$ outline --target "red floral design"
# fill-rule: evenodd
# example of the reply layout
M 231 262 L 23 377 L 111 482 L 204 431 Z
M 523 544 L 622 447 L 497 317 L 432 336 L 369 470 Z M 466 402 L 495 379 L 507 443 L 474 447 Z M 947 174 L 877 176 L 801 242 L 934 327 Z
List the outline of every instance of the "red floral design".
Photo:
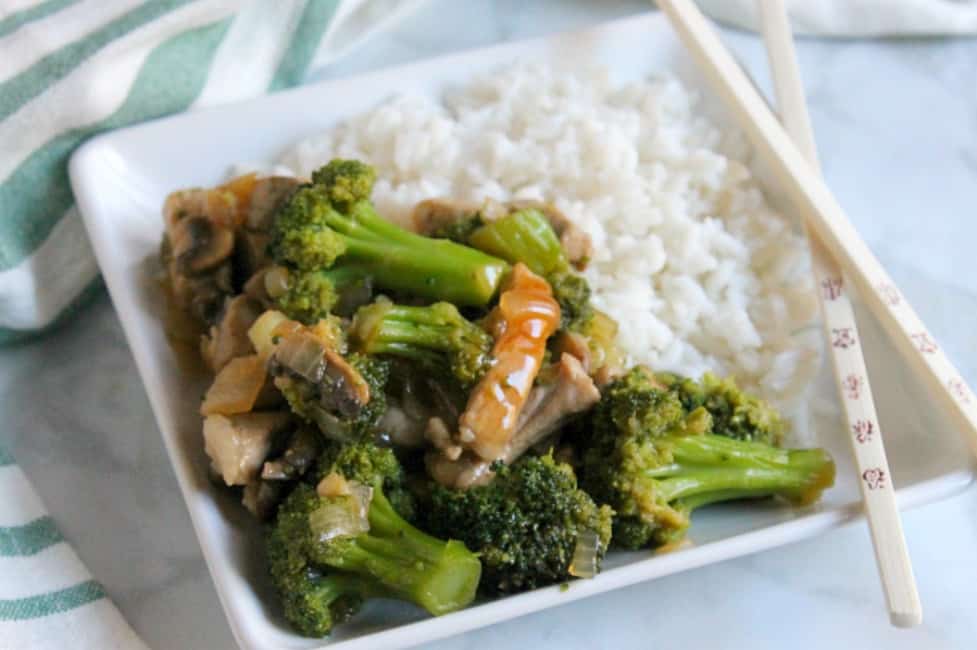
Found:
M 885 484 L 886 478 L 885 471 L 880 468 L 872 468 L 870 469 L 866 469 L 862 474 L 863 479 L 870 490 L 882 489 L 886 486 Z
M 856 439 L 859 443 L 863 444 L 870 441 L 875 429 L 874 423 L 868 420 L 857 420 L 852 426 L 853 431 Z
M 821 286 L 824 298 L 828 300 L 835 300 L 842 294 L 843 281 L 841 277 L 830 277 L 832 278 L 827 278 L 821 282 Z
M 884 282 L 877 285 L 876 289 L 885 304 L 892 306 L 898 305 L 901 301 L 901 296 L 897 288 L 889 282 Z
M 854 374 L 849 374 L 844 379 L 842 383 L 843 390 L 848 398 L 854 400 L 860 397 L 864 382 L 862 378 Z
M 832 333 L 833 337 L 832 344 L 835 348 L 847 349 L 854 346 L 856 342 L 853 333 L 853 329 L 850 327 L 845 327 L 841 328 L 832 328 Z
M 947 385 L 952 394 L 962 403 L 969 404 L 971 400 L 969 391 L 965 383 L 960 378 L 953 378 L 948 381 Z
M 910 337 L 921 352 L 930 354 L 935 352 L 938 348 L 936 343 L 925 330 L 917 333 L 911 334 Z

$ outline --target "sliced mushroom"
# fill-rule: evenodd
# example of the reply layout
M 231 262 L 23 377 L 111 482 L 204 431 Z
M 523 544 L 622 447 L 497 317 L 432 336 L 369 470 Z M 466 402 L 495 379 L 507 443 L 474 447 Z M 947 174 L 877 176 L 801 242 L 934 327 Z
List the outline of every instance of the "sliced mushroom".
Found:
M 171 261 L 168 270 L 170 285 L 176 305 L 202 324 L 208 325 L 217 322 L 222 312 L 225 300 L 232 292 L 231 271 L 229 264 L 223 264 L 206 275 L 194 276 L 183 275 L 176 270 L 175 261 Z
M 348 418 L 357 416 L 370 401 L 370 387 L 361 374 L 343 358 L 341 354 L 331 347 L 332 343 L 316 334 L 315 328 L 305 328 L 290 320 L 276 327 L 276 333 L 283 325 L 294 323 L 297 327 L 285 335 L 273 349 L 269 362 L 269 370 L 273 377 L 275 386 L 283 393 L 293 395 L 288 400 L 300 402 L 303 416 L 315 422 L 323 433 L 332 439 L 346 441 L 352 433 Z
M 218 325 L 211 327 L 209 334 L 201 339 L 201 355 L 213 372 L 218 373 L 232 358 L 253 354 L 253 347 L 247 335 L 248 330 L 262 312 L 262 305 L 244 295 L 239 295 L 228 301 Z
M 443 198 L 433 198 L 422 201 L 416 205 L 412 212 L 411 221 L 415 230 L 421 234 L 430 235 L 441 230 L 446 227 L 464 219 L 470 218 L 479 212 L 481 206 L 477 203 Z
M 588 410 L 597 403 L 600 397 L 599 391 L 579 361 L 569 354 L 564 353 L 556 365 L 553 382 L 534 387 L 520 416 L 518 427 L 500 459 L 506 464 L 512 463 L 529 449 L 556 433 L 575 415 Z M 491 463 L 469 452 L 453 457 L 443 449 L 427 453 L 425 460 L 429 474 L 441 484 L 457 489 L 462 489 L 488 483 L 495 474 L 490 470 Z
M 589 373 L 591 366 L 591 351 L 587 339 L 579 333 L 563 330 L 555 337 L 553 349 L 555 355 L 561 356 L 565 353 L 570 355 L 578 360 L 583 368 Z
M 176 270 L 185 275 L 198 275 L 216 267 L 229 258 L 234 248 L 234 234 L 231 229 L 217 225 L 204 216 L 189 216 L 176 223 L 171 230 L 169 239 L 172 249 L 172 255 L 176 265 Z
M 277 458 L 264 463 L 261 473 L 261 478 L 267 480 L 284 481 L 296 479 L 305 474 L 314 463 L 320 450 L 319 437 L 318 433 L 306 427 L 299 427 L 291 436 L 282 454 Z
M 360 373 L 354 368 L 335 350 L 309 331 L 302 329 L 289 334 L 277 347 L 272 358 L 272 373 L 278 376 L 296 375 L 321 390 L 319 401 L 325 409 L 337 411 L 343 415 L 354 415 L 370 401 L 369 386 Z
M 291 485 L 285 482 L 259 479 L 245 485 L 242 496 L 242 503 L 246 509 L 261 521 L 268 521 L 275 515 L 278 506 L 286 495 Z
M 236 276 L 243 285 L 244 279 L 251 278 L 257 272 L 266 267 L 272 262 L 268 252 L 268 246 L 270 239 L 270 235 L 259 232 L 251 232 L 242 229 L 237 231 L 234 252 L 234 263 Z
M 245 485 L 257 478 L 263 463 L 272 447 L 274 435 L 283 430 L 290 423 L 290 415 L 286 412 L 255 412 L 229 416 L 217 415 L 207 416 L 204 421 L 203 432 L 206 453 L 211 460 L 213 467 L 221 476 L 227 485 Z
M 251 195 L 250 205 L 245 223 L 247 230 L 265 232 L 269 230 L 274 220 L 275 215 L 282 204 L 302 182 L 299 178 L 280 176 L 274 176 L 260 179 L 255 182 Z

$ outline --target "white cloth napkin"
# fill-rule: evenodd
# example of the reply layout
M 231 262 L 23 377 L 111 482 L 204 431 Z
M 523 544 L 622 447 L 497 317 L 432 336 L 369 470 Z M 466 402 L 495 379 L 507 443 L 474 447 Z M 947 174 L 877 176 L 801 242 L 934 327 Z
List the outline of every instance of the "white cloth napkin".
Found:
M 71 154 L 85 139 L 101 132 L 175 112 L 239 100 L 301 83 L 310 68 L 321 67 L 407 14 L 424 0 L 58 0 L 0 0 L 0 343 L 30 337 L 52 326 L 96 286 L 97 268 L 70 192 L 66 165 Z
M 977 34 L 977 0 L 785 0 L 793 29 L 798 34 L 853 37 L 862 36 L 910 35 L 924 36 L 966 34 Z M 760 28 L 756 0 L 696 0 L 704 11 L 719 21 L 739 27 L 756 31 Z
M 21 470 L 0 446 L 0 650 L 62 650 L 68 648 L 95 648 L 107 650 L 145 650 L 146 646 L 135 634 L 63 537 Z

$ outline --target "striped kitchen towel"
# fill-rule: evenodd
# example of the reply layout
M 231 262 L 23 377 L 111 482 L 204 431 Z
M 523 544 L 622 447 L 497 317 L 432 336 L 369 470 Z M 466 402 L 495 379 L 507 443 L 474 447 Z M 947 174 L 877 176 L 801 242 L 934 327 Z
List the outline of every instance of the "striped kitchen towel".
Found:
M 67 174 L 67 159 L 82 141 L 97 133 L 179 111 L 241 99 L 299 83 L 310 66 L 320 66 L 412 10 L 421 0 L 0 0 L 0 342 L 15 340 L 41 331 L 72 310 L 96 284 L 97 269 L 72 197 Z
M 124 620 L 99 583 L 94 580 L 70 546 L 66 543 L 23 473 L 0 446 L 0 650 L 36 650 L 73 648 L 126 649 L 142 650 L 146 647 Z

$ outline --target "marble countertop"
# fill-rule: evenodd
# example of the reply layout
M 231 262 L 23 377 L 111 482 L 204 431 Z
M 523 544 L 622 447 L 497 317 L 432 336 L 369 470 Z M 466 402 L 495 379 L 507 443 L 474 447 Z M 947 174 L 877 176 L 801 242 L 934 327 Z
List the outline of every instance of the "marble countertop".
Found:
M 0 410 L 5 418 L 0 437 L 17 457 L 68 538 L 136 630 L 153 649 L 222 649 L 234 646 L 118 321 L 104 294 L 71 324 L 41 341 L 0 350 Z M 628 588 L 438 642 L 438 650 L 514 646 L 538 648 L 795 648 L 972 648 L 977 640 L 977 562 L 977 488 L 905 514 L 905 528 L 925 610 L 925 624 L 907 632 L 889 627 L 865 524 L 856 523 L 815 539 Z M 977 382 L 977 276 L 973 250 L 977 237 L 977 39 L 868 41 L 800 41 L 799 52 L 827 180 L 864 235 L 972 385 Z M 647 10 L 640 0 L 478 0 L 463 2 L 436 0 L 358 51 L 355 62 L 342 62 L 316 75 L 323 79 L 468 48 L 575 28 Z M 763 88 L 767 82 L 763 45 L 752 35 L 728 31 L 726 36 Z

